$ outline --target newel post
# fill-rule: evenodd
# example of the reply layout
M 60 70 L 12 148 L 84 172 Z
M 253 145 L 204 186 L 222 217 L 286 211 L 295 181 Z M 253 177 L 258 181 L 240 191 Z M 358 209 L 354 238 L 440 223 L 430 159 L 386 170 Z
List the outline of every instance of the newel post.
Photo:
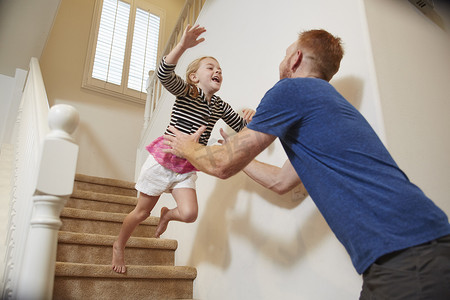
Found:
M 17 294 L 17 299 L 51 299 L 53 291 L 58 233 L 61 224 L 60 214 L 68 199 L 72 195 L 78 152 L 78 147 L 71 136 L 77 127 L 79 120 L 78 112 L 71 106 L 63 104 L 53 106 L 50 110 L 48 118 L 50 133 L 46 136 L 41 149 L 41 156 L 35 192 L 33 198 L 33 212 L 24 254 L 22 268 L 20 272 Z

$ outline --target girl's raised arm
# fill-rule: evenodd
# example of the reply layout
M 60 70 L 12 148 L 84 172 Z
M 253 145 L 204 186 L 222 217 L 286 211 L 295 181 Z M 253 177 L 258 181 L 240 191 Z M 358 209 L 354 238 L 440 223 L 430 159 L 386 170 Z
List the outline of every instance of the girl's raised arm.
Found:
M 179 42 L 170 52 L 165 59 L 166 63 L 171 64 L 177 64 L 178 60 L 187 49 L 194 47 L 206 39 L 198 37 L 207 30 L 203 27 L 198 26 L 200 25 L 190 26 L 192 25 L 187 25 L 181 38 Z

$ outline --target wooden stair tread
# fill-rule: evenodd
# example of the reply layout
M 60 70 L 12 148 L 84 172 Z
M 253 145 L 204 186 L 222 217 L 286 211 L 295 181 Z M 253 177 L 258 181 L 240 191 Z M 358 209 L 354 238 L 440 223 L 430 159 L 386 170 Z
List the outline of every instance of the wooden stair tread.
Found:
M 61 218 L 71 218 L 82 219 L 103 221 L 116 222 L 123 222 L 123 220 L 127 214 L 123 213 L 116 213 L 99 211 L 95 211 L 73 208 L 65 207 L 61 213 Z M 159 219 L 158 217 L 150 216 L 144 221 L 139 224 L 145 225 L 149 225 L 153 226 L 158 225 Z
M 137 196 L 137 192 L 135 188 L 135 183 L 127 181 L 115 179 L 105 178 L 98 177 L 80 174 L 76 174 L 74 184 L 74 192 L 80 190 L 96 192 L 100 193 L 121 195 L 135 197 Z
M 131 265 L 127 266 L 127 272 L 124 274 L 119 274 L 113 271 L 110 265 L 106 265 L 84 264 L 76 263 L 56 262 L 55 269 L 55 276 L 58 277 L 71 276 L 76 277 L 116 278 L 123 279 L 130 278 L 153 279 L 187 279 L 192 280 L 196 278 L 197 272 L 194 267 L 184 266 L 145 266 Z
M 114 242 L 117 238 L 116 236 L 93 234 L 72 232 L 62 231 L 58 231 L 58 243 L 69 243 L 74 244 L 93 245 L 112 246 Z M 178 246 L 177 240 L 156 238 L 130 237 L 127 243 L 127 248 L 148 248 L 159 249 L 176 250 Z
M 75 190 L 71 196 L 71 198 L 76 199 L 92 200 L 111 203 L 114 203 L 130 205 L 136 205 L 137 202 L 137 198 L 132 196 L 116 195 L 114 194 L 102 193 L 84 190 L 78 189 L 76 190 Z
M 76 174 L 75 177 L 75 181 L 90 183 L 108 186 L 112 186 L 117 187 L 129 189 L 134 189 L 135 183 L 127 181 L 115 179 L 99 177 L 81 174 Z

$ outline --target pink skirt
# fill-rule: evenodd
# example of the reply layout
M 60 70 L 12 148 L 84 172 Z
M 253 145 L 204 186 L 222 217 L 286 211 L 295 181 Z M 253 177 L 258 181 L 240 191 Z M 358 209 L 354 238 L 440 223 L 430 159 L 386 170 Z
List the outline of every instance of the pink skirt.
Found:
M 160 136 L 147 146 L 146 148 L 159 164 L 177 173 L 182 174 L 194 171 L 198 171 L 190 162 L 183 158 L 180 158 L 170 153 L 163 152 L 163 149 L 170 149 L 170 146 L 164 144 L 164 136 Z

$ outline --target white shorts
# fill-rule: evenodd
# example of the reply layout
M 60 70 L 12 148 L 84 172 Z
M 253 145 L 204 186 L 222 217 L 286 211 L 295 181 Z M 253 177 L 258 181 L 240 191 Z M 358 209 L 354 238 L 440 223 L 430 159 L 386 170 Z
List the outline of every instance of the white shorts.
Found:
M 170 193 L 172 189 L 181 188 L 191 188 L 195 190 L 195 184 L 197 176 L 195 171 L 182 174 L 177 173 L 160 165 L 150 153 L 141 170 L 140 174 L 135 186 L 136 190 L 150 196 L 158 196 L 165 192 Z

